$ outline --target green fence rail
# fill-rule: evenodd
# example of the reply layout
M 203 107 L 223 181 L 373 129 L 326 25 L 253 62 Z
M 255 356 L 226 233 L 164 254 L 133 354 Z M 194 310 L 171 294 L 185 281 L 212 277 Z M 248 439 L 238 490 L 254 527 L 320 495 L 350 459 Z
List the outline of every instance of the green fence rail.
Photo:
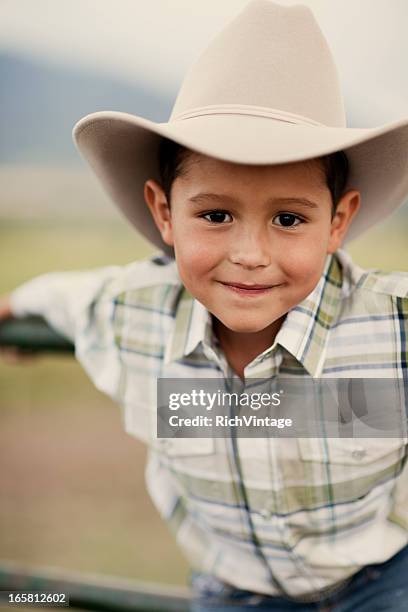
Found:
M 36 316 L 28 316 L 23 318 L 11 318 L 0 322 L 0 346 L 15 346 L 23 350 L 38 352 L 63 352 L 74 353 L 74 347 L 72 343 L 60 335 L 48 325 L 42 317 Z
M 103 575 L 76 573 L 50 568 L 29 567 L 0 559 L 0 591 L 12 591 L 65 593 L 69 599 L 70 608 L 106 612 L 184 612 L 190 610 L 190 594 L 187 588 L 153 584 Z M 10 319 L 0 322 L 0 346 L 14 346 L 23 351 L 49 353 L 74 353 L 74 345 L 50 328 L 42 317 L 30 316 L 24 318 Z M 3 593 L 3 601 L 0 601 L 0 609 L 8 609 L 5 602 Z M 25 607 L 22 602 L 18 607 Z M 58 606 L 59 611 L 65 609 Z
M 52 593 L 65 593 L 70 607 L 76 609 L 106 612 L 184 612 L 190 610 L 188 590 L 181 587 L 163 586 L 110 576 L 70 572 L 47 567 L 43 568 L 29 568 L 13 562 L 0 561 L 0 591 L 3 591 L 1 604 L 6 605 L 4 593 L 10 591 Z M 62 612 L 65 607 L 57 607 Z

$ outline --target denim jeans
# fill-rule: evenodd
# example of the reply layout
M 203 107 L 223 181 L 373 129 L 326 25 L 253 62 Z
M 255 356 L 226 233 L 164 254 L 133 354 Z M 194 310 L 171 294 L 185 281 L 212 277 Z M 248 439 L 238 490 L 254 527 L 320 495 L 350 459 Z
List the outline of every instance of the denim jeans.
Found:
M 378 612 L 382 611 L 399 612 L 408 612 L 408 545 L 383 564 L 368 565 L 355 574 L 350 581 L 340 591 L 314 603 L 299 603 L 286 598 L 261 595 L 232 587 L 207 574 L 193 573 L 191 579 L 193 594 L 192 612 L 249 612 L 253 610 L 279 612 Z

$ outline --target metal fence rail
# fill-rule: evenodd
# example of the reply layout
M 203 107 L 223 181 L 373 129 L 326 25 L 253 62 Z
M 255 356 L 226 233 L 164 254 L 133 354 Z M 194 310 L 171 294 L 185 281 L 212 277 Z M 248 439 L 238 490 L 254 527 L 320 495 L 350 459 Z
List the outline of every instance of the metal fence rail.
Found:
M 0 559 L 0 591 L 50 592 L 66 593 L 72 608 L 105 612 L 186 612 L 190 610 L 190 594 L 186 588 L 140 582 L 135 580 L 92 574 L 77 573 L 47 568 L 30 567 Z M 41 317 L 30 316 L 25 318 L 11 319 L 0 322 L 0 346 L 15 346 L 24 351 L 50 353 L 74 353 L 74 345 L 54 331 Z M 4 599 L 0 605 L 5 605 Z M 58 607 L 58 611 L 65 608 Z M 20 608 L 25 604 L 19 604 Z
M 41 316 L 28 316 L 21 318 L 11 318 L 0 322 L 0 345 L 5 346 L 15 346 L 23 350 L 39 352 L 63 352 L 74 353 L 74 346 L 70 341 L 63 337 L 50 327 Z
M 69 602 L 69 608 L 107 612 L 186 612 L 190 610 L 188 590 L 181 587 L 163 586 L 141 582 L 129 579 L 57 570 L 48 567 L 40 568 L 29 568 L 13 562 L 0 561 L 0 591 L 38 592 L 45 593 L 65 593 Z M 5 605 L 3 593 L 3 600 L 0 604 Z M 62 612 L 65 608 L 57 607 Z

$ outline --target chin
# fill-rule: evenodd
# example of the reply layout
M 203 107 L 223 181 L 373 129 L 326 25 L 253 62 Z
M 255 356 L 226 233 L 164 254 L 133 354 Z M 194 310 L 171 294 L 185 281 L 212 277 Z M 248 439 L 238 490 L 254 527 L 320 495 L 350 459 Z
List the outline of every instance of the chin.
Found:
M 228 328 L 228 329 L 237 333 L 253 333 L 260 332 L 268 326 L 268 322 L 264 323 L 259 323 L 247 321 L 239 320 L 235 320 L 231 321 L 227 320 L 222 321 L 223 325 Z

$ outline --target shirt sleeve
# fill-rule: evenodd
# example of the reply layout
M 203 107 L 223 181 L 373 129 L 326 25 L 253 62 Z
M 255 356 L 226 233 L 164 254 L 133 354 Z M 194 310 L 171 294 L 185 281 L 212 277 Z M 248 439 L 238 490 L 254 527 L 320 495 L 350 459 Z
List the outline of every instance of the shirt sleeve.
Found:
M 73 342 L 75 346 L 75 355 L 98 389 L 115 399 L 119 399 L 118 394 L 121 366 L 120 355 L 115 339 L 114 327 L 117 290 L 115 281 L 119 278 L 123 268 L 117 265 L 83 271 L 53 272 L 38 276 L 16 288 L 10 295 L 11 308 L 14 316 L 40 315 L 58 332 Z

